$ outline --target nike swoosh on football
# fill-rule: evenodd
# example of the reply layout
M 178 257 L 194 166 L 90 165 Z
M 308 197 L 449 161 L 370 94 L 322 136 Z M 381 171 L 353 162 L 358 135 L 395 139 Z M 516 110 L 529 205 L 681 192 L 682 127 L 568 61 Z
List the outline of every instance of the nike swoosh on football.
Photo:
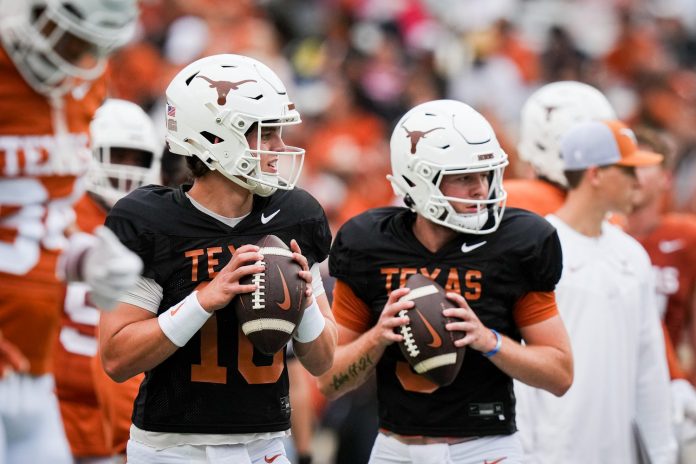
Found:
M 431 343 L 428 343 L 428 346 L 435 348 L 439 348 L 442 344 L 442 339 L 425 317 L 421 313 L 418 309 L 415 310 L 425 325 L 428 331 L 433 339 Z
M 286 311 L 290 309 L 291 302 L 290 297 L 289 290 L 286 281 L 282 272 L 278 266 L 277 266 L 280 276 L 282 282 L 284 295 L 284 299 L 281 303 L 277 303 L 281 309 Z
M 463 253 L 467 253 L 486 244 L 488 242 L 486 241 L 482 241 L 484 242 L 480 242 L 473 245 L 468 245 L 465 243 L 462 244 L 461 250 Z
M 265 216 L 263 212 L 261 216 L 261 218 L 260 219 L 262 224 L 266 224 L 274 218 L 280 211 L 280 209 L 276 211 L 268 216 Z
M 272 463 L 283 454 L 280 453 L 270 457 L 265 456 L 264 459 L 266 463 Z
M 676 239 L 674 240 L 664 240 L 659 242 L 658 247 L 661 252 L 667 254 L 672 253 L 681 249 L 684 247 L 684 242 L 680 239 Z

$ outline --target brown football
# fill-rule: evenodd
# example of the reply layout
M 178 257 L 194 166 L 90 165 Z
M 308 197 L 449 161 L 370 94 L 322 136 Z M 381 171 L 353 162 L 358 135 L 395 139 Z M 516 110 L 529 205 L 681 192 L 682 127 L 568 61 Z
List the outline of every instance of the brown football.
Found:
M 263 272 L 244 277 L 240 280 L 241 284 L 255 283 L 258 287 L 254 292 L 241 294 L 233 300 L 235 311 L 243 332 L 257 349 L 266 355 L 272 355 L 285 347 L 301 318 L 305 301 L 306 282 L 297 274 L 301 271 L 300 265 L 292 259 L 292 252 L 284 242 L 274 235 L 267 235 L 255 243 L 260 249 L 265 267 Z
M 454 341 L 464 337 L 464 332 L 458 331 L 454 332 L 446 329 L 445 325 L 454 319 L 443 316 L 442 310 L 456 305 L 446 298 L 446 293 L 442 287 L 435 282 L 421 274 L 415 274 L 408 278 L 405 286 L 412 291 L 401 299 L 414 301 L 414 307 L 409 310 L 402 311 L 399 315 L 408 315 L 410 324 L 398 328 L 397 332 L 404 336 L 404 340 L 399 343 L 402 353 L 416 373 L 423 375 L 440 386 L 445 386 L 451 384 L 459 373 L 465 354 L 465 348 L 458 348 L 454 345 Z

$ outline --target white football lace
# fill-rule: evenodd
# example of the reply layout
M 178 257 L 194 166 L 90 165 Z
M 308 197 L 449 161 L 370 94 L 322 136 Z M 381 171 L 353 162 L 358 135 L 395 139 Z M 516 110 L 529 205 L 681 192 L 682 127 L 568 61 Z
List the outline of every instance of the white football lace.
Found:
M 252 283 L 256 285 L 257 287 L 252 294 L 252 309 L 256 310 L 260 310 L 265 308 L 265 272 L 261 272 L 259 273 L 253 274 Z M 258 265 L 263 265 L 263 261 L 258 261 L 253 264 Z
M 417 357 L 420 353 L 418 348 L 415 343 L 411 329 L 411 327 L 405 325 L 400 327 L 401 334 L 404 338 L 404 344 L 410 357 Z M 407 310 L 402 310 L 398 313 L 401 318 L 407 315 Z

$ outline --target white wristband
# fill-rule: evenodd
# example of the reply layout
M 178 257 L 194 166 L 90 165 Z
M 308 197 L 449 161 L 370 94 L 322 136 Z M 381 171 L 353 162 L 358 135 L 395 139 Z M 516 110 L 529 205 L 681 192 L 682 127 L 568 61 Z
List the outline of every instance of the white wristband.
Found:
M 303 316 L 294 333 L 292 338 L 301 343 L 308 343 L 314 340 L 320 336 L 325 326 L 325 319 L 315 299 L 314 299 L 312 304 L 304 310 Z
M 173 343 L 179 347 L 183 347 L 190 339 L 193 335 L 199 331 L 212 314 L 204 309 L 197 300 L 197 290 L 190 294 L 178 304 L 173 306 L 163 313 L 158 316 L 158 322 L 162 331 Z

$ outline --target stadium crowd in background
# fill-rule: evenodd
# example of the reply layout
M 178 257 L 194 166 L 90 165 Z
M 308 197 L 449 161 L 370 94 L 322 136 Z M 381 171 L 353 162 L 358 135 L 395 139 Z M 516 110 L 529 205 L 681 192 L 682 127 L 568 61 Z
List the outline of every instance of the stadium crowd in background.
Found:
M 162 112 L 161 91 L 169 76 L 192 58 L 220 51 L 247 53 L 268 63 L 289 82 L 305 120 L 297 137 L 305 140 L 308 151 L 301 185 L 315 195 L 323 205 L 335 232 L 347 219 L 368 208 L 396 202 L 384 176 L 387 171 L 386 139 L 398 116 L 413 105 L 436 98 L 458 98 L 478 109 L 491 121 L 512 165 L 506 170 L 506 179 L 534 177 L 534 169 L 517 155 L 520 111 L 527 97 L 544 84 L 556 80 L 574 80 L 591 84 L 607 97 L 619 118 L 633 127 L 644 126 L 669 134 L 673 141 L 672 186 L 663 196 L 666 210 L 696 214 L 696 98 L 696 7 L 689 1 L 614 0 L 609 2 L 577 1 L 510 0 L 465 2 L 414 0 L 382 2 L 372 0 L 244 1 L 233 4 L 216 0 L 180 1 L 152 0 L 144 3 L 140 39 L 115 56 L 120 69 L 134 70 L 112 80 L 115 95 L 138 102 L 157 119 Z M 682 326 L 677 349 L 687 374 L 694 378 L 692 319 L 689 315 Z

